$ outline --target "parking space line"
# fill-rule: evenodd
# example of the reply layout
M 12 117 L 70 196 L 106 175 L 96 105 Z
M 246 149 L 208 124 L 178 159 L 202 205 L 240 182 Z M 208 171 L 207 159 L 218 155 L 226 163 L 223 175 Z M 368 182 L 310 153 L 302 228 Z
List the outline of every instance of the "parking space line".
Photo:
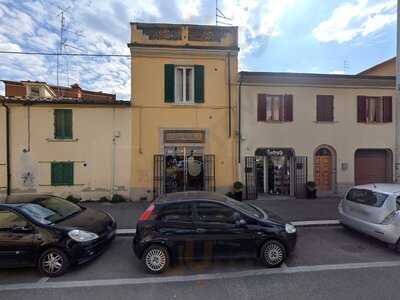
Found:
M 336 225 L 340 225 L 340 221 L 338 220 L 316 220 L 312 221 L 297 221 L 291 222 L 294 226 L 301 227 L 306 227 L 311 226 L 309 227 L 316 226 L 325 226 Z
M 136 229 L 117 229 L 116 232 L 117 235 L 120 236 L 132 235 L 136 234 Z
M 291 267 L 285 267 L 274 269 L 259 269 L 243 271 L 222 273 L 211 273 L 181 276 L 163 276 L 139 278 L 127 278 L 113 279 L 95 280 L 73 281 L 47 282 L 38 283 L 10 284 L 0 285 L 0 291 L 26 290 L 35 289 L 48 289 L 69 288 L 73 288 L 111 286 L 136 285 L 150 284 L 167 283 L 187 282 L 207 280 L 230 279 L 258 276 L 263 276 L 277 274 L 287 274 L 311 272 L 331 271 L 336 270 L 350 270 L 374 268 L 400 267 L 400 261 L 385 261 L 381 262 L 355 263 L 305 266 Z

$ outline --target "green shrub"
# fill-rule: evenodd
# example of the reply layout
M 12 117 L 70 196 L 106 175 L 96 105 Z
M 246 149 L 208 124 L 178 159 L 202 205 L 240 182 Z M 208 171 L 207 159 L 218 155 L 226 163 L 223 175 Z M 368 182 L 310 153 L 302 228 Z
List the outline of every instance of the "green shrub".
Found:
M 233 187 L 234 191 L 241 191 L 243 189 L 243 185 L 240 181 L 236 181 L 235 183 L 234 181 Z
M 81 198 L 74 197 L 73 195 L 68 195 L 70 196 L 66 197 L 66 200 L 76 204 L 77 202 L 78 204 L 81 200 Z
M 126 200 L 123 196 L 118 194 L 114 194 L 111 200 L 112 203 L 117 203 L 126 202 Z
M 100 202 L 110 202 L 110 200 L 106 197 L 104 196 L 100 198 L 99 201 Z

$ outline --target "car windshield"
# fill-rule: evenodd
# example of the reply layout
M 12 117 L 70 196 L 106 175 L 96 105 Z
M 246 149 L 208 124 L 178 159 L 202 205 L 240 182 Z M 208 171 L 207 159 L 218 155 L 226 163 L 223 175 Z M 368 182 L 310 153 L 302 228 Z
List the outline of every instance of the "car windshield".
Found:
M 42 224 L 50 224 L 59 222 L 81 212 L 82 208 L 68 201 L 61 198 L 55 197 L 50 197 L 39 201 L 31 203 L 24 204 L 19 208 L 24 212 L 38 222 Z
M 228 197 L 225 197 L 226 200 L 228 204 L 232 207 L 249 215 L 258 219 L 260 219 L 264 217 L 262 212 L 255 208 L 249 205 L 238 201 Z

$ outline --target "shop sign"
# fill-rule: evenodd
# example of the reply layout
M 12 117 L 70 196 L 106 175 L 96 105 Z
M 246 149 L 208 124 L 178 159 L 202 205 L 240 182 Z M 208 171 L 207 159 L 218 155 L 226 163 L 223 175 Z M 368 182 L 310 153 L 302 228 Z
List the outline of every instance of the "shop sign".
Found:
M 164 143 L 182 144 L 183 143 L 204 143 L 205 141 L 205 131 L 201 130 L 165 130 L 164 133 Z
M 255 153 L 256 156 L 270 156 L 274 157 L 289 156 L 293 156 L 293 150 L 289 148 L 258 148 Z

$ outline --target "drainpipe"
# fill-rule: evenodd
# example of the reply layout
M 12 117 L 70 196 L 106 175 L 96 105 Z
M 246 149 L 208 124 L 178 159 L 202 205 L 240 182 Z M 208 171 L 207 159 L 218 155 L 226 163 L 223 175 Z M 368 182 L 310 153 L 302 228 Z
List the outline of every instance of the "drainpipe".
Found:
M 2 101 L 2 106 L 5 108 L 6 112 L 6 160 L 7 168 L 6 166 L 7 172 L 7 195 L 8 197 L 11 193 L 11 177 L 10 158 L 10 116 L 10 111 L 8 106 L 3 102 Z
M 242 77 L 240 77 L 239 81 L 239 85 L 238 94 L 239 92 L 238 99 L 238 162 L 240 165 L 241 161 L 241 96 L 241 91 L 243 80 L 242 82 Z
M 231 135 L 231 69 L 230 58 L 231 54 L 229 51 L 228 56 L 228 96 L 229 108 L 229 112 L 228 114 L 229 122 L 228 136 L 230 139 Z

